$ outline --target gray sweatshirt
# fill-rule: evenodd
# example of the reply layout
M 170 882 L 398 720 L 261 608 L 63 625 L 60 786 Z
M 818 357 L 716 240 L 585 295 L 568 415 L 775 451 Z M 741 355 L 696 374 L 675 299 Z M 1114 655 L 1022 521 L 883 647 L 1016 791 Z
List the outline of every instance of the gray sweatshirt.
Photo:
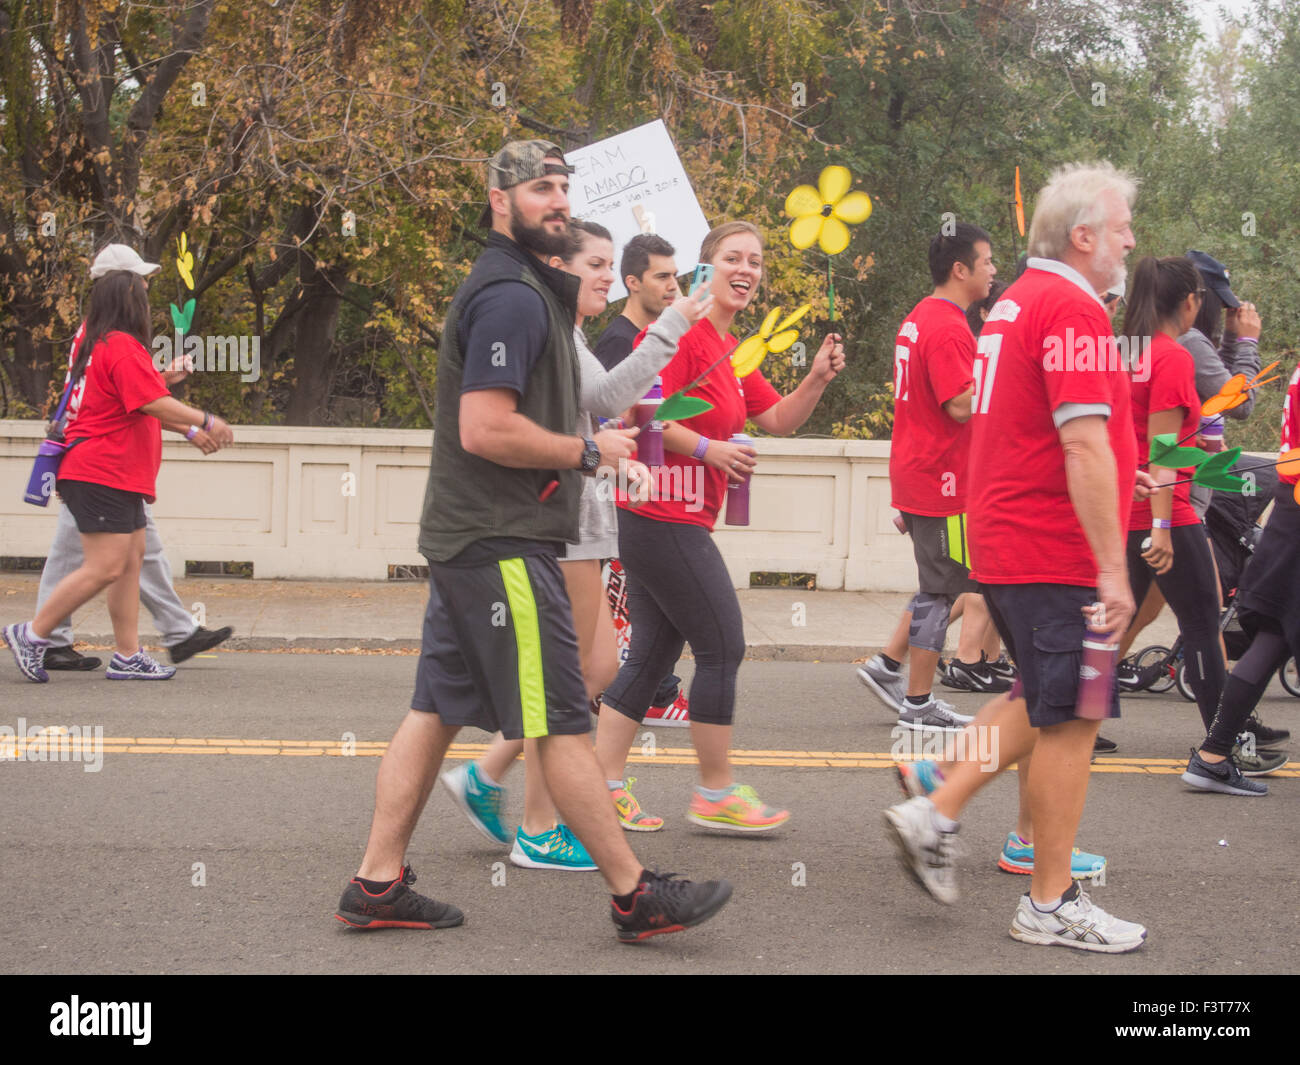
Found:
M 576 432 L 586 438 L 594 436 L 596 417 L 615 418 L 644 397 L 657 376 L 676 354 L 678 342 L 691 325 L 686 318 L 669 305 L 649 328 L 641 343 L 613 370 L 607 371 L 589 348 L 580 329 L 575 326 L 574 337 L 579 358 L 581 375 L 580 412 Z M 615 558 L 618 554 L 617 515 L 610 484 L 597 477 L 584 479 L 579 516 L 579 544 L 567 546 L 564 560 Z
M 1193 355 L 1195 367 L 1197 393 L 1202 402 L 1217 394 L 1231 376 L 1240 373 L 1250 377 L 1260 372 L 1261 364 L 1257 343 L 1239 339 L 1233 334 L 1225 332 L 1219 350 L 1215 350 L 1212 342 L 1198 329 L 1192 328 L 1178 338 L 1178 342 Z M 1190 500 L 1196 513 L 1203 518 L 1211 499 L 1211 490 L 1199 485 L 1191 485 Z M 1244 403 L 1224 413 L 1225 419 L 1244 420 L 1248 418 L 1255 404 L 1255 391 L 1248 392 Z

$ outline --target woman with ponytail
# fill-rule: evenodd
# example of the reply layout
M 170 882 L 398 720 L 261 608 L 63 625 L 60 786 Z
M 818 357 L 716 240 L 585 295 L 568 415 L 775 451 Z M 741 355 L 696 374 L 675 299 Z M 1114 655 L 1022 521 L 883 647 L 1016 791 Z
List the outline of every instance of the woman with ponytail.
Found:
M 1184 638 L 1187 675 L 1207 731 L 1213 720 L 1225 679 L 1225 664 L 1218 634 L 1219 606 L 1216 574 L 1204 529 L 1190 502 L 1186 482 L 1132 503 L 1126 557 L 1135 603 L 1143 602 L 1153 577 L 1174 612 Z M 1151 441 L 1159 434 L 1190 442 L 1199 429 L 1200 413 L 1192 355 L 1174 339 L 1187 331 L 1198 312 L 1205 289 L 1195 265 L 1185 257 L 1147 258 L 1138 262 L 1121 331 L 1133 355 L 1132 410 L 1140 463 L 1148 463 Z M 1174 469 L 1152 464 L 1149 473 L 1162 486 L 1191 476 L 1192 469 Z

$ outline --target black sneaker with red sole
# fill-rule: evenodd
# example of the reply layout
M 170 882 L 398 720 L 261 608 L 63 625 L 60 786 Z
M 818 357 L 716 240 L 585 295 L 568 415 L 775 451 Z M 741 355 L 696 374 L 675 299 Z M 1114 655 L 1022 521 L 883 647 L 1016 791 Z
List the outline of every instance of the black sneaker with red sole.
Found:
M 725 905 L 732 895 L 732 886 L 726 881 L 695 882 L 675 879 L 676 874 L 647 873 L 646 878 L 638 886 L 630 912 L 625 912 L 612 902 L 611 909 L 619 941 L 625 943 L 637 943 L 652 936 L 680 931 L 700 924 L 712 917 Z
M 402 876 L 382 894 L 377 895 L 367 891 L 356 877 L 351 880 L 341 897 L 336 919 L 351 927 L 364 930 L 398 928 L 427 930 L 458 926 L 464 922 L 464 914 L 455 907 L 415 893 L 408 886 L 416 881 L 416 876 L 409 865 L 403 868 Z

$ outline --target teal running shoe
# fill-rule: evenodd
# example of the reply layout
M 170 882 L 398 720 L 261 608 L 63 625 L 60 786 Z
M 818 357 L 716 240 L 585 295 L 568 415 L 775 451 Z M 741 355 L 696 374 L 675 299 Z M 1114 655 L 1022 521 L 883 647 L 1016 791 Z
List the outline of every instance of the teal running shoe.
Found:
M 936 761 L 928 760 L 896 763 L 895 767 L 899 783 L 905 797 L 910 798 L 927 796 L 937 789 L 943 782 L 943 774 L 938 770 Z
M 1032 874 L 1034 867 L 1034 847 L 1032 843 L 1025 843 L 1014 831 L 1008 834 L 1006 843 L 997 863 L 999 868 L 1006 872 L 1018 874 Z M 1081 851 L 1078 847 L 1072 850 L 1071 877 L 1075 880 L 1103 878 L 1107 860 L 1102 856 Z
M 488 839 L 503 846 L 510 842 L 510 838 L 500 819 L 506 796 L 505 787 L 489 785 L 480 776 L 475 764 L 471 762 L 456 767 L 441 775 L 440 781 L 474 826 Z
M 537 835 L 528 835 L 519 827 L 510 856 L 511 863 L 521 867 L 562 869 L 574 871 L 592 871 L 598 868 L 581 843 L 564 824 L 559 824 L 553 830 Z

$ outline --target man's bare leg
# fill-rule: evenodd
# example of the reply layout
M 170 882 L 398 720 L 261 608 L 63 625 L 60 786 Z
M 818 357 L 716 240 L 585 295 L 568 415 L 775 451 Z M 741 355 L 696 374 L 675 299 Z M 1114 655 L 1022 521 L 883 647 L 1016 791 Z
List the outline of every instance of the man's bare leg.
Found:
M 975 593 L 964 593 L 958 601 L 964 605 L 957 654 L 958 659 L 962 662 L 973 665 L 978 664 L 981 660 L 981 652 L 986 642 L 987 629 L 992 626 L 990 616 L 982 595 Z
M 391 881 L 402 875 L 406 851 L 448 748 L 459 731 L 459 726 L 445 726 L 437 714 L 411 710 L 401 724 L 381 760 L 377 781 L 375 809 L 365 853 L 357 875 L 363 879 L 381 882 Z
M 558 811 L 598 866 L 612 894 L 627 895 L 636 890 L 643 867 L 632 851 L 618 822 L 605 780 L 587 734 L 549 736 L 538 739 L 540 762 L 547 786 Z
M 1031 900 L 1041 905 L 1054 904 L 1071 886 L 1071 854 L 1084 805 L 1090 771 L 1091 755 L 1100 721 L 1075 718 L 1063 723 L 1041 728 L 1034 754 L 1034 773 L 1027 774 L 1031 815 L 1036 834 L 1034 864 L 1030 892 Z
M 901 663 L 906 659 L 912 615 L 911 610 L 905 610 L 901 616 L 900 621 L 883 652 L 885 656 Z
M 1011 699 L 1007 693 L 996 697 L 981 710 L 973 726 L 997 729 L 998 745 L 998 759 L 993 769 L 988 769 L 978 756 L 979 746 L 973 742 L 965 744 L 966 759 L 949 763 L 943 783 L 929 796 L 937 812 L 954 821 L 959 820 L 963 808 L 974 794 L 1008 767 L 1034 750 L 1038 731 L 1029 724 L 1024 698 Z

